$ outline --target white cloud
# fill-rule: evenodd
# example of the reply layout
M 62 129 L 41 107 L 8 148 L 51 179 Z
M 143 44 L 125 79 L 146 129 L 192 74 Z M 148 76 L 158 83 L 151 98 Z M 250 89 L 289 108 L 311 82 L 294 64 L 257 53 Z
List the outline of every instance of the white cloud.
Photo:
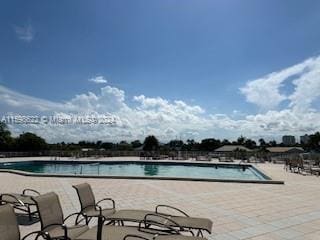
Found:
M 30 42 L 34 39 L 35 33 L 34 29 L 30 22 L 23 26 L 14 26 L 14 30 L 16 34 L 19 39 L 26 42 Z
M 295 87 L 294 91 L 289 97 L 290 101 L 291 101 L 290 105 L 296 109 L 302 111 L 311 107 L 314 102 L 320 97 L 320 57 L 312 59 L 307 67 L 305 72 L 300 77 L 293 80 L 293 84 Z
M 89 91 L 87 94 L 81 94 L 77 95 L 69 101 L 66 104 L 79 112 L 90 112 L 94 111 L 99 112 L 118 112 L 121 108 L 125 108 L 126 106 L 124 102 L 124 92 L 120 89 L 108 86 L 106 86 L 100 89 L 100 94 L 97 95 Z
M 307 96 L 304 92 L 306 85 L 311 82 L 313 87 L 320 82 L 318 75 L 320 67 L 320 57 L 315 58 L 310 58 L 303 62 L 282 70 L 277 72 L 274 72 L 265 76 L 264 77 L 247 82 L 243 88 L 240 88 L 241 93 L 245 95 L 247 101 L 255 104 L 265 110 L 272 109 L 276 108 L 281 102 L 287 99 L 292 100 L 292 105 L 296 105 L 300 104 L 300 101 L 306 102 L 313 99 L 313 97 L 317 94 L 313 93 L 311 98 Z M 295 92 L 291 95 L 287 95 L 281 92 L 281 88 L 285 85 L 286 81 L 292 81 L 296 86 Z M 312 89 L 307 89 L 308 93 Z
M 16 134 L 26 131 L 32 131 L 46 138 L 49 142 L 64 141 L 95 140 L 112 141 L 142 139 L 147 135 L 154 134 L 163 142 L 181 136 L 183 140 L 190 138 L 201 139 L 206 137 L 229 138 L 235 138 L 241 135 L 256 138 L 265 137 L 271 139 L 278 138 L 285 134 L 302 135 L 306 133 L 312 133 L 320 130 L 320 112 L 316 108 L 320 94 L 320 58 L 311 58 L 301 63 L 247 83 L 242 90 L 249 101 L 267 109 L 258 114 L 239 114 L 239 109 L 230 115 L 206 113 L 205 109 L 196 105 L 192 105 L 180 100 L 170 101 L 160 97 L 148 97 L 144 95 L 135 96 L 131 99 L 127 99 L 124 90 L 109 86 L 102 87 L 98 93 L 91 92 L 79 94 L 64 102 L 53 102 L 19 93 L 4 87 L 0 86 L 0 114 L 6 114 L 10 112 L 14 114 L 60 115 L 69 114 L 81 115 L 86 114 L 98 115 L 105 114 L 110 114 L 117 117 L 117 125 L 47 125 L 43 124 L 35 125 L 10 125 L 10 129 Z M 284 94 L 280 92 L 281 85 L 285 84 L 291 81 L 294 88 L 291 93 Z M 276 107 L 284 98 L 290 103 L 282 109 L 268 109 Z M 259 98 L 255 91 L 263 95 Z
M 1 108 L 0 109 L 5 109 L 6 106 L 12 109 L 17 109 L 22 110 L 22 109 L 28 112 L 31 111 L 40 111 L 38 112 L 52 111 L 52 109 L 64 111 L 64 110 L 68 110 L 71 106 L 66 107 L 63 103 L 59 103 L 46 100 L 26 95 L 9 89 L 0 85 L 0 93 L 1 99 L 0 104 Z
M 175 101 L 171 102 L 160 98 L 149 98 L 142 95 L 133 98 L 136 103 L 136 107 L 129 107 L 125 100 L 125 94 L 123 90 L 110 86 L 102 87 L 99 94 L 91 92 L 77 95 L 68 101 L 61 103 L 48 101 L 41 99 L 32 97 L 16 92 L 4 87 L 0 87 L 0 98 L 5 99 L 5 101 L 0 102 L 1 109 L 0 113 L 5 114 L 9 111 L 15 114 L 24 114 L 31 113 L 39 115 L 52 115 L 56 116 L 66 114 L 74 114 L 78 115 L 85 114 L 97 115 L 102 114 L 111 114 L 116 116 L 118 120 L 115 126 L 96 125 L 92 126 L 74 125 L 64 125 L 60 126 L 50 125 L 16 125 L 10 126 L 15 133 L 23 131 L 33 131 L 43 136 L 51 142 L 58 141 L 77 141 L 80 139 L 106 139 L 114 141 L 129 138 L 133 139 L 138 138 L 142 139 L 149 134 L 155 134 L 162 140 L 174 138 L 177 135 L 185 134 L 187 136 L 196 135 L 210 125 L 210 122 L 202 116 L 204 110 L 198 106 L 191 106 L 181 101 Z
M 145 109 L 157 107 L 163 107 L 167 106 L 168 102 L 168 101 L 163 99 L 159 97 L 155 98 L 147 98 L 143 95 L 139 95 L 141 96 L 134 96 L 133 100 L 140 103 L 141 104 L 141 108 Z
M 92 78 L 91 78 L 87 81 L 92 82 L 99 84 L 107 83 L 107 80 L 102 76 L 97 76 Z

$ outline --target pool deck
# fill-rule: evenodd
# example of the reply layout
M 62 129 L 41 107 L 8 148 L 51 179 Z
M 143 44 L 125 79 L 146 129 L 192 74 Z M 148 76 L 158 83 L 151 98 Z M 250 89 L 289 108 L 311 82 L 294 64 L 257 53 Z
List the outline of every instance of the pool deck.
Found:
M 273 178 L 284 180 L 285 185 L 277 185 L 207 182 L 144 180 L 120 179 L 97 179 L 29 177 L 6 173 L 0 173 L 0 192 L 19 192 L 24 188 L 33 188 L 43 193 L 53 191 L 59 194 L 65 215 L 79 210 L 77 195 L 72 185 L 86 181 L 91 184 L 97 200 L 106 197 L 112 197 L 116 202 L 117 209 L 133 208 L 138 209 L 153 209 L 158 204 L 166 204 L 176 206 L 184 210 L 193 216 L 206 217 L 211 219 L 214 224 L 212 235 L 206 235 L 210 239 L 222 240 L 245 239 L 257 240 L 300 239 L 320 239 L 320 177 L 312 176 L 304 176 L 288 172 L 283 169 L 283 165 L 264 163 L 266 164 L 253 164 Z M 39 223 L 29 226 L 21 226 L 22 235 L 39 228 Z

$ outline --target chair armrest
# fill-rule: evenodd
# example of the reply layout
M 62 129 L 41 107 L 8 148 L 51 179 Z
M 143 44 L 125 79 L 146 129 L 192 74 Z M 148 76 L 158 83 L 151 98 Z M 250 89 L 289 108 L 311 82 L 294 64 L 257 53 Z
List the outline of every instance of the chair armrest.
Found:
M 73 213 L 69 215 L 63 219 L 63 223 L 65 223 L 67 219 L 68 219 L 73 216 L 77 216 L 77 219 L 79 215 L 83 215 L 83 213 L 79 212 L 75 212 L 77 213 Z
M 146 225 L 144 226 L 151 225 L 155 225 L 155 226 L 167 228 L 170 232 L 172 232 L 176 234 L 179 234 L 179 232 L 176 228 L 180 229 L 180 231 L 183 231 L 185 229 L 176 222 L 168 217 L 154 213 L 149 213 L 151 214 L 146 214 L 143 220 L 144 221 L 139 222 L 139 226 L 138 229 L 141 230 L 141 224 L 143 223 Z M 154 217 L 159 219 L 163 219 L 164 220 L 163 222 L 155 219 L 150 219 L 150 217 Z
M 29 188 L 25 189 L 24 189 L 22 193 L 24 195 L 28 196 L 30 195 L 26 194 L 26 192 L 30 192 L 34 193 L 39 196 L 41 194 L 39 192 L 33 189 L 27 189 Z
M 89 205 L 82 209 L 81 212 L 84 210 L 86 210 L 88 208 L 93 207 L 98 208 L 98 209 L 101 213 L 102 209 L 101 206 L 100 206 L 97 204 L 91 204 L 93 205 Z
M 1 194 L 0 197 L 0 202 L 10 203 L 14 204 L 19 203 L 23 206 L 25 206 L 25 204 L 20 200 L 18 198 L 11 194 L 3 193 L 5 194 Z M 2 199 L 3 196 L 8 196 L 14 199 L 16 202 L 8 202 Z
M 55 224 L 50 224 L 43 227 L 43 229 L 44 229 L 54 226 L 58 226 L 62 228 L 66 228 L 66 225 L 64 224 L 57 223 Z
M 102 207 L 96 204 L 92 204 L 94 205 L 89 205 L 82 209 L 81 212 L 84 216 L 86 215 L 85 212 L 82 212 L 88 208 L 93 207 L 95 207 L 96 210 L 98 207 L 99 212 L 99 216 L 102 217 L 103 217 L 103 219 L 105 219 L 102 214 Z
M 159 212 L 159 208 L 166 208 L 174 210 L 182 214 L 183 216 L 188 217 L 189 217 L 189 215 L 180 209 L 167 205 L 157 205 L 156 208 L 155 212 L 158 213 L 171 216 L 170 214 L 163 213 Z
M 95 204 L 100 205 L 98 204 L 104 201 L 111 201 L 112 203 L 112 208 L 115 209 L 115 201 L 111 198 L 106 198 L 102 199 Z

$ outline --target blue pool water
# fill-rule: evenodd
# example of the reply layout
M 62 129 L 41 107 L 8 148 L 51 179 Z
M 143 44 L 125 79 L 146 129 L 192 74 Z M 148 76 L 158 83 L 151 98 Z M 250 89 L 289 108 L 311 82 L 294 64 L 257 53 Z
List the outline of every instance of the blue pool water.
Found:
M 270 180 L 270 178 L 266 176 L 250 165 L 242 166 L 236 164 L 228 165 L 224 164 L 182 163 L 154 162 L 145 162 L 139 161 L 135 162 L 127 161 L 103 162 L 77 162 L 77 163 L 70 161 L 28 161 L 26 162 L 0 163 L 0 168 L 5 169 L 10 169 L 36 173 L 60 174 L 67 175 L 88 175 L 111 176 L 123 176 L 144 177 L 148 176 L 176 178 L 205 179 L 216 179 L 259 180 Z

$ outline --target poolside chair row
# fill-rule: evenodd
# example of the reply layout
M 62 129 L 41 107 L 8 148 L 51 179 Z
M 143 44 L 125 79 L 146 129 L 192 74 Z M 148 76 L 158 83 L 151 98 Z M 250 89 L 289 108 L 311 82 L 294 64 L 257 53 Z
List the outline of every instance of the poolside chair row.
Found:
M 147 219 L 150 217 L 160 217 L 156 215 L 148 215 L 137 227 L 133 226 L 104 226 L 100 224 L 96 227 L 90 228 L 86 225 L 76 225 L 68 227 L 61 223 L 62 224 L 57 223 L 48 225 L 43 230 L 30 233 L 21 239 L 25 240 L 34 235 L 33 239 L 37 240 L 40 237 L 47 240 L 108 240 L 122 240 L 132 238 L 137 238 L 147 240 L 202 240 L 205 238 L 181 235 L 179 231 L 174 228 L 175 224 L 172 220 L 171 224 L 165 225 L 153 219 Z M 7 204 L 0 207 L 0 232 L 1 240 L 20 240 L 20 233 L 15 214 L 11 205 Z M 45 198 L 51 200 L 50 203 L 54 203 L 53 206 L 58 207 L 57 201 L 52 201 L 51 197 L 56 198 L 53 193 L 49 193 Z M 53 214 L 51 211 L 51 220 L 56 219 L 60 212 L 56 208 Z M 38 212 L 42 215 L 42 209 Z
M 203 236 L 203 232 L 211 233 L 212 227 L 212 220 L 205 218 L 199 218 L 191 217 L 183 211 L 177 208 L 171 206 L 165 205 L 160 205 L 156 206 L 154 211 L 142 210 L 129 210 L 125 209 L 116 211 L 115 207 L 115 203 L 111 198 L 106 198 L 96 202 L 91 186 L 87 183 L 84 183 L 72 186 L 76 189 L 80 203 L 81 208 L 81 212 L 85 219 L 88 225 L 91 218 L 97 216 L 101 212 L 105 219 L 109 221 L 115 222 L 123 225 L 124 222 L 139 222 L 143 220 L 146 215 L 151 214 L 156 214 L 161 215 L 165 217 L 169 217 L 179 225 L 186 231 L 196 231 L 195 235 L 199 236 Z M 108 201 L 112 204 L 112 208 L 106 208 L 102 209 L 99 204 L 104 201 Z M 177 213 L 175 215 L 167 213 L 165 210 L 175 211 Z
M 307 173 L 317 175 L 319 176 L 320 174 L 320 166 L 317 164 L 315 164 L 310 161 L 305 161 L 301 158 L 297 158 L 295 159 L 285 159 L 285 166 L 286 171 L 290 170 L 291 172 L 298 173 Z
M 160 205 L 156 207 L 155 211 L 135 210 L 122 210 L 116 211 L 115 206 L 115 202 L 109 198 L 96 202 L 91 188 L 89 184 L 80 184 L 73 186 L 77 191 L 81 207 L 81 211 L 70 215 L 64 218 L 60 202 L 58 196 L 53 192 L 33 197 L 24 195 L 24 200 L 28 202 L 31 201 L 37 206 L 37 214 L 40 220 L 41 226 L 41 231 L 36 233 L 36 239 L 40 236 L 46 239 L 72 239 L 83 240 L 110 239 L 119 240 L 132 238 L 166 240 L 178 239 L 189 240 L 200 240 L 203 235 L 202 230 L 211 233 L 212 224 L 211 220 L 202 218 L 192 218 L 179 209 L 164 205 Z M 183 216 L 166 214 L 159 210 L 163 208 L 168 208 L 173 209 Z M 89 229 L 88 224 L 92 218 L 98 218 L 98 226 Z M 98 204 L 104 201 L 109 201 L 112 206 L 104 209 Z M 68 227 L 64 224 L 72 217 L 75 217 L 75 224 Z M 197 230 L 197 237 L 180 235 L 184 232 L 189 232 L 194 235 L 193 230 Z M 126 221 L 131 222 L 137 222 L 138 226 L 123 226 Z M 19 202 L 13 203 L 12 201 L 8 203 L 15 207 L 20 203 L 19 195 L 15 195 Z M 4 240 L 18 240 L 19 237 L 11 238 L 4 238 Z M 2 228 L 6 231 L 11 229 L 13 230 L 16 228 Z M 10 196 L 6 193 L 5 197 Z M 1 218 L 1 210 L 0 212 L 0 220 Z

